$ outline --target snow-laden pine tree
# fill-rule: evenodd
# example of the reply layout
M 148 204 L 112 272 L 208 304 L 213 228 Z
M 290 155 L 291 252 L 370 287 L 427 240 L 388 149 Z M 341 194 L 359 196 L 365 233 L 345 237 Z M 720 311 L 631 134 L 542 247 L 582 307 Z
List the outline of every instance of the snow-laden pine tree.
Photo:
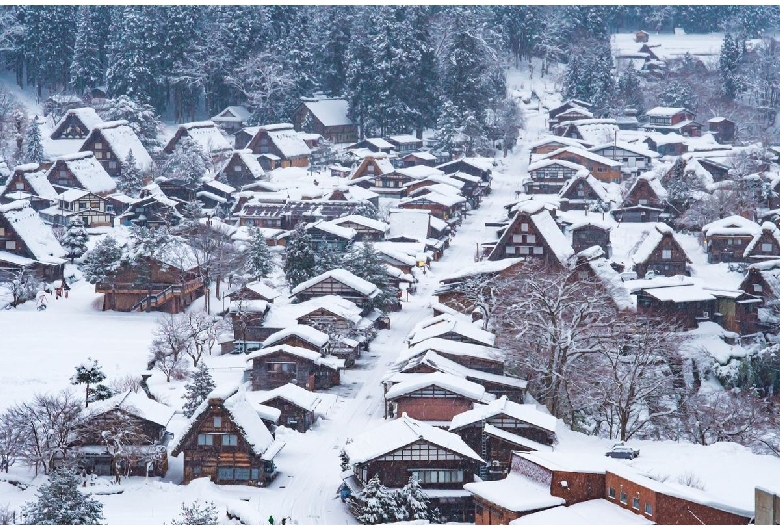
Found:
M 286 254 L 284 266 L 285 277 L 291 289 L 315 276 L 316 260 L 311 237 L 306 231 L 304 224 L 299 224 L 294 231 L 288 240 L 285 250 Z
M 342 449 L 339 454 L 340 463 L 340 467 L 342 472 L 346 471 L 350 469 L 350 460 L 348 455 L 345 449 Z
M 461 117 L 457 109 L 450 100 L 445 100 L 442 104 L 436 124 L 436 128 L 434 137 L 436 151 L 452 155 L 454 150 L 458 144 L 459 128 Z
M 122 249 L 113 237 L 107 236 L 102 240 L 91 250 L 84 255 L 80 268 L 84 275 L 86 280 L 91 283 L 111 283 L 113 282 L 120 267 L 123 255 Z
M 172 153 L 167 157 L 162 166 L 162 172 L 165 177 L 183 181 L 186 185 L 192 189 L 199 187 L 201 183 L 201 179 L 206 173 L 208 169 L 208 157 L 194 140 L 188 136 L 182 136 Z
M 664 85 L 663 90 L 657 95 L 658 104 L 669 107 L 682 107 L 694 111 L 697 107 L 697 98 L 689 84 L 683 80 L 672 80 Z
M 37 115 L 30 123 L 25 134 L 23 145 L 23 159 L 24 163 L 41 163 L 44 158 L 44 151 L 42 143 L 42 139 L 37 117 Z
M 337 250 L 327 246 L 324 246 L 314 251 L 316 264 L 315 266 L 314 275 L 318 275 L 337 268 L 342 268 L 344 259 L 344 254 Z
M 398 495 L 399 502 L 402 503 L 408 516 L 408 520 L 427 520 L 433 523 L 438 522 L 433 520 L 433 513 L 430 507 L 430 502 L 428 497 L 415 477 L 411 475 L 407 484 L 399 490 Z
M 743 86 L 742 80 L 738 72 L 739 67 L 742 56 L 742 48 L 736 38 L 730 33 L 726 33 L 721 49 L 719 59 L 719 72 L 721 80 L 721 90 L 724 97 L 729 100 L 734 100 L 741 91 Z
M 94 45 L 94 37 L 97 31 L 93 13 L 93 6 L 79 6 L 75 23 L 76 33 L 70 70 L 70 83 L 78 94 L 82 93 L 89 87 L 96 87 L 100 85 L 103 75 L 103 67 L 101 63 L 100 56 L 96 51 Z
M 143 175 L 136 162 L 136 157 L 130 149 L 126 158 L 121 165 L 122 172 L 117 178 L 117 190 L 131 197 L 136 197 L 143 186 Z
M 397 302 L 397 291 L 391 283 L 390 278 L 386 265 L 379 257 L 371 243 L 363 243 L 352 250 L 343 261 L 344 267 L 357 276 L 374 284 L 381 292 L 369 302 L 370 306 L 366 309 L 376 308 L 387 311 Z
M 175 519 L 171 521 L 171 525 L 215 525 L 219 524 L 219 520 L 217 508 L 213 502 L 205 502 L 195 501 L 189 505 L 182 503 L 179 519 Z
M 256 279 L 268 276 L 273 270 L 273 258 L 270 250 L 261 231 L 255 228 L 250 230 L 250 238 L 244 252 L 246 263 L 246 269 L 251 278 Z
M 185 403 L 182 410 L 185 416 L 189 418 L 206 398 L 209 394 L 216 386 L 211 376 L 207 366 L 203 362 L 194 373 L 191 380 L 185 386 L 186 391 L 183 397 Z
M 383 485 L 376 474 L 354 498 L 350 498 L 350 507 L 357 520 L 362 524 L 370 525 L 396 522 L 397 508 L 396 496 Z
M 41 486 L 38 491 L 36 500 L 25 504 L 22 509 L 22 516 L 25 524 L 32 525 L 90 525 L 99 524 L 103 519 L 103 505 L 89 495 L 82 494 L 78 489 L 80 478 L 73 470 L 62 467 L 53 470 L 49 477 L 49 482 Z
M 112 99 L 107 100 L 100 114 L 101 118 L 106 121 L 127 120 L 129 126 L 136 134 L 144 147 L 151 153 L 158 151 L 161 147 L 158 134 L 163 126 L 155 110 L 151 105 L 139 102 L 126 95 L 120 95 Z
M 643 91 L 640 84 L 640 80 L 635 68 L 633 61 L 629 61 L 627 68 L 618 79 L 616 91 L 616 95 L 623 107 L 635 109 L 640 114 L 644 113 L 645 108 Z
M 74 259 L 83 256 L 87 251 L 87 247 L 88 235 L 83 225 L 80 221 L 76 220 L 71 223 L 60 242 L 62 246 L 66 251 L 68 256 L 73 264 Z
M 102 382 L 107 378 L 97 360 L 88 359 L 91 363 L 82 363 L 76 367 L 76 372 L 71 378 L 71 384 L 76 385 L 85 385 L 85 408 L 90 403 L 107 399 L 112 395 L 111 391 Z

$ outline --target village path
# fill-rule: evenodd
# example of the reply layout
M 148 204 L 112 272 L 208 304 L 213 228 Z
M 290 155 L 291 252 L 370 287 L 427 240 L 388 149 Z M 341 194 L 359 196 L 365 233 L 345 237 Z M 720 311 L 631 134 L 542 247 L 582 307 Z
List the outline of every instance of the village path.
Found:
M 354 520 L 336 494 L 340 483 L 339 452 L 349 438 L 353 438 L 385 421 L 382 379 L 405 345 L 405 339 L 416 324 L 432 315 L 430 304 L 435 301 L 433 293 L 438 284 L 438 279 L 474 263 L 476 244 L 490 238 L 491 228 L 485 228 L 485 222 L 502 219 L 505 215 L 503 205 L 511 200 L 519 183 L 517 176 L 494 171 L 493 192 L 484 199 L 480 208 L 469 213 L 450 243 L 441 260 L 432 264 L 430 272 L 420 278 L 417 294 L 404 301 L 402 311 L 391 314 L 391 329 L 380 331 L 369 349 L 357 363 L 355 368 L 345 371 L 340 387 L 333 389 L 339 397 L 325 418 L 321 419 L 311 431 L 303 434 L 286 431 L 279 435 L 288 444 L 276 459 L 280 474 L 267 490 L 270 495 L 261 495 L 256 502 L 259 513 L 272 515 L 277 522 L 287 516 L 295 524 L 354 524 Z

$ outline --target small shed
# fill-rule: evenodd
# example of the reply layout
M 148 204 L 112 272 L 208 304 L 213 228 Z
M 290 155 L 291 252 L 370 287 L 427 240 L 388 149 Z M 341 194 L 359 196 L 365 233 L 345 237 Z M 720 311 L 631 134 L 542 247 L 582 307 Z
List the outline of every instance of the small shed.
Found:
M 649 33 L 645 31 L 641 30 L 640 30 L 636 32 L 635 37 L 635 42 L 640 43 L 647 43 L 649 40 Z

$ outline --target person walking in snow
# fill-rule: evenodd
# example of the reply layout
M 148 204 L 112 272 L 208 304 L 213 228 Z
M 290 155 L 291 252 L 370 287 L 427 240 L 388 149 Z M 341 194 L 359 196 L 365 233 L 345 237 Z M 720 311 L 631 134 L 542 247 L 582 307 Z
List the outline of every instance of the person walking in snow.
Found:
M 274 519 L 272 515 L 270 517 L 269 515 L 268 521 L 270 525 L 274 525 Z

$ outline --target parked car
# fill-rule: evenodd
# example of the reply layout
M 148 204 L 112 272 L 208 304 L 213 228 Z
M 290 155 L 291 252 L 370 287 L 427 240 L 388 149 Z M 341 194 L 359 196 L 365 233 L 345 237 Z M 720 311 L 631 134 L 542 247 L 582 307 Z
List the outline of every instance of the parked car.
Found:
M 627 459 L 631 460 L 639 456 L 640 451 L 631 447 L 625 445 L 621 443 L 613 445 L 612 449 L 606 453 L 605 452 L 605 456 L 613 458 L 622 459 Z

